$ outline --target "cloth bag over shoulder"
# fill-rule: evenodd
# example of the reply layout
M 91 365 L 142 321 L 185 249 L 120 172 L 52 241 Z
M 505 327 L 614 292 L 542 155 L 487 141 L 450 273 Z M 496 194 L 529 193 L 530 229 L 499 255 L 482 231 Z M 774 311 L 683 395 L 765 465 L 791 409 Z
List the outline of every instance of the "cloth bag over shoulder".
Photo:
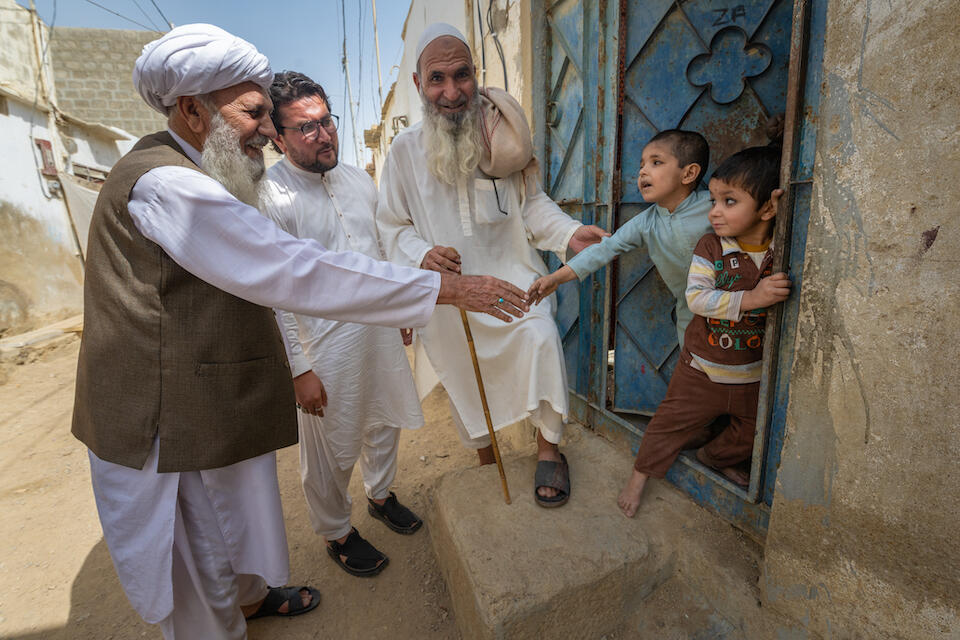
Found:
M 478 167 L 487 175 L 496 178 L 505 178 L 519 171 L 523 172 L 524 182 L 539 181 L 539 164 L 534 155 L 530 128 L 521 105 L 507 92 L 499 88 L 485 87 L 480 89 L 481 101 L 481 124 L 484 152 Z

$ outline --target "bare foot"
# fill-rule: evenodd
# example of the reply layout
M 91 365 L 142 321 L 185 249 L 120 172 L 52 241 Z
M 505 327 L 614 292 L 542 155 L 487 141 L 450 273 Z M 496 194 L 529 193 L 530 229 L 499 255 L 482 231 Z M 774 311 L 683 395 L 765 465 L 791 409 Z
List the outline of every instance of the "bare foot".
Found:
M 537 431 L 538 461 L 544 460 L 546 461 L 561 462 L 560 452 L 558 446 L 545 440 L 538 429 Z M 552 487 L 537 487 L 537 494 L 542 497 L 547 498 L 551 498 L 555 497 L 559 494 L 558 490 Z
M 263 599 L 253 604 L 241 606 L 241 611 L 245 618 L 248 618 L 256 612 L 266 598 L 266 595 Z M 312 596 L 308 589 L 301 589 L 300 592 L 302 603 L 304 607 L 308 606 L 312 601 Z M 289 608 L 288 602 L 284 602 L 277 610 L 281 614 L 288 612 Z
M 634 469 L 629 479 L 619 495 L 617 500 L 619 508 L 626 517 L 632 518 L 638 509 L 643 490 L 648 476 Z

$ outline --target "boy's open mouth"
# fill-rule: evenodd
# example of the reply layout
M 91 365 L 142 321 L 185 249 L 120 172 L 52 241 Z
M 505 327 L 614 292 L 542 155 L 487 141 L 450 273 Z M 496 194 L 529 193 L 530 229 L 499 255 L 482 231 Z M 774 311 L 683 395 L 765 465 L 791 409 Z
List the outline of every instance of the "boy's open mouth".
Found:
M 640 189 L 642 190 L 650 187 L 653 185 L 648 181 L 641 181 L 640 185 Z

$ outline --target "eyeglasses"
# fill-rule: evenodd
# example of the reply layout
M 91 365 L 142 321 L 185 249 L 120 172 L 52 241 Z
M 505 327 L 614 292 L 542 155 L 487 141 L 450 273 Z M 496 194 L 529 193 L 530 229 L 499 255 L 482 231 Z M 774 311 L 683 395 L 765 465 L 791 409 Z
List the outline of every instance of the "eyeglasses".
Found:
M 498 209 L 501 214 L 505 215 L 509 215 L 509 213 L 503 210 L 499 196 L 499 192 L 498 192 L 496 179 L 490 178 L 493 185 L 494 190 Z
M 281 129 L 295 129 L 300 131 L 304 138 L 311 139 L 317 137 L 321 127 L 330 133 L 337 131 L 339 124 L 339 116 L 330 114 L 319 120 L 309 121 L 298 127 L 291 127 L 281 126 Z

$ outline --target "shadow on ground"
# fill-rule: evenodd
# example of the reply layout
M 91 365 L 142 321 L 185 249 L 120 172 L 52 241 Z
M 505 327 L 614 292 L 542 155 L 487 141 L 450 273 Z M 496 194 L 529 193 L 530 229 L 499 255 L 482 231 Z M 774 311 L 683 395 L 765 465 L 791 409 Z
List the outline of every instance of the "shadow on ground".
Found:
M 91 550 L 72 584 L 68 620 L 64 626 L 44 629 L 8 637 L 20 640 L 115 640 L 144 637 L 149 638 L 160 637 L 159 630 L 144 622 L 133 609 L 126 597 L 118 579 L 105 542 L 102 538 Z

